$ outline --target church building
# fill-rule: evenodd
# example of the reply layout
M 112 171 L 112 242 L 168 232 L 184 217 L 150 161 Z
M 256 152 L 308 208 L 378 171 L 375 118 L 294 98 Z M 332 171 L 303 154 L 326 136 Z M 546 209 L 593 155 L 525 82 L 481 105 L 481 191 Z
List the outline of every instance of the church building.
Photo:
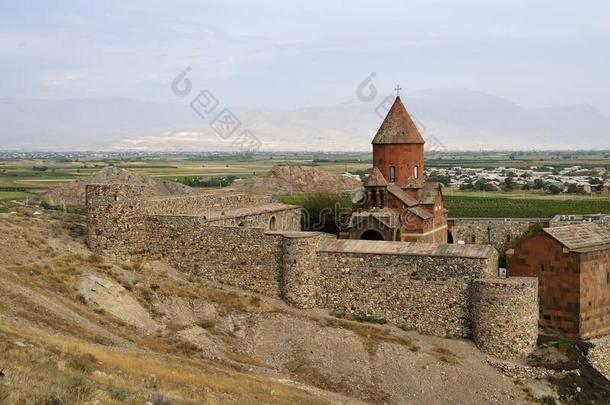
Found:
M 372 142 L 373 148 L 373 167 L 371 175 L 364 181 L 364 192 L 353 203 L 352 212 L 341 231 L 340 238 L 435 243 L 447 243 L 447 212 L 444 207 L 442 189 L 439 183 L 426 182 L 424 174 L 424 140 L 407 111 L 398 95 Z

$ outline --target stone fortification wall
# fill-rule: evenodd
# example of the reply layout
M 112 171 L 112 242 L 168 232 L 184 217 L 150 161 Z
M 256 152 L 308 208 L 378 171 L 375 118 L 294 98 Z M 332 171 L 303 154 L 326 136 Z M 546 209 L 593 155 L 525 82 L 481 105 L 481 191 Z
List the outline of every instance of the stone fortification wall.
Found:
M 336 239 L 334 235 L 316 232 L 291 232 L 282 234 L 281 297 L 291 305 L 301 308 L 313 308 L 320 305 L 319 299 L 321 294 L 319 282 L 321 272 L 317 252 L 320 248 Z
M 500 249 L 506 243 L 522 235 L 531 225 L 538 224 L 542 224 L 548 226 L 549 220 L 541 219 L 511 219 L 507 220 L 503 219 L 456 219 L 450 219 L 449 226 L 449 231 L 453 238 L 454 243 L 461 241 L 467 244 L 488 244 L 493 245 L 496 249 Z
M 213 192 L 209 193 L 194 194 L 183 196 L 148 199 L 145 204 L 143 213 L 151 215 L 159 214 L 194 215 L 210 216 L 214 212 L 225 209 L 232 209 L 272 203 L 274 200 L 272 196 L 268 195 L 237 193 L 228 193 Z
M 203 217 L 206 219 L 205 224 L 209 226 L 232 227 L 237 226 L 251 227 L 267 229 L 271 231 L 279 230 L 286 231 L 301 231 L 301 208 L 299 207 L 275 203 L 261 206 L 255 207 L 258 211 L 244 209 L 228 210 L 222 215 L 216 215 L 212 217 Z
M 142 208 L 144 201 L 143 194 L 144 186 L 138 187 L 126 184 L 104 184 L 102 185 L 87 185 L 86 190 L 87 222 L 88 226 L 88 245 L 95 252 L 110 254 L 122 254 L 130 252 L 136 254 L 144 248 L 138 243 L 138 235 L 142 235 L 145 231 L 142 219 Z
M 402 327 L 438 336 L 468 337 L 471 332 L 471 316 L 470 293 L 472 281 L 478 277 L 493 277 L 497 272 L 497 252 L 490 247 L 482 246 L 463 251 L 461 255 L 454 252 L 452 256 L 443 255 L 444 248 L 455 249 L 447 245 L 437 245 L 422 250 L 421 245 L 397 242 L 349 241 L 340 240 L 322 247 L 318 254 L 320 273 L 317 283 L 320 291 L 318 306 L 362 316 L 382 319 L 397 324 Z
M 526 353 L 535 342 L 535 325 L 538 317 L 536 283 L 504 281 L 497 278 L 498 252 L 490 245 L 443 245 L 374 241 L 336 240 L 334 236 L 322 233 L 297 231 L 300 217 L 298 208 L 258 199 L 232 196 L 220 201 L 192 198 L 149 200 L 142 198 L 139 190 L 130 185 L 90 185 L 87 190 L 89 241 L 92 250 L 101 253 L 129 256 L 134 255 L 164 260 L 181 271 L 283 300 L 299 308 L 325 308 L 362 316 L 383 319 L 408 329 L 439 336 L 469 337 L 473 333 L 478 344 L 490 353 L 502 357 L 515 357 Z M 202 201 L 213 206 L 221 204 L 211 217 L 195 213 Z M 171 212 L 155 215 L 168 200 Z M 284 229 L 270 232 L 272 223 Z M 248 206 L 252 200 L 262 205 Z
M 145 236 L 149 243 L 147 256 L 156 259 L 162 259 L 183 272 L 200 276 L 212 280 L 270 296 L 280 298 L 280 287 L 279 283 L 282 239 L 280 235 L 266 233 L 264 229 L 240 227 L 225 228 L 221 227 L 206 227 L 200 217 L 190 216 L 147 216 L 146 227 L 150 236 Z
M 476 344 L 480 349 L 496 357 L 508 359 L 526 357 L 534 350 L 538 333 L 538 280 L 534 278 L 515 277 L 506 279 L 487 279 L 474 281 L 472 293 L 472 311 L 473 337 Z

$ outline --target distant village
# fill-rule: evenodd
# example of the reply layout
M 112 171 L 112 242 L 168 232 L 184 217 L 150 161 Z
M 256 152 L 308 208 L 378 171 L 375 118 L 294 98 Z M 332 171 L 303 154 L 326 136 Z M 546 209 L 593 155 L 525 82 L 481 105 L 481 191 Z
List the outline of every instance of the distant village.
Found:
M 532 166 L 522 169 L 502 167 L 494 168 L 469 168 L 463 167 L 441 168 L 426 169 L 427 178 L 431 181 L 436 181 L 448 186 L 465 190 L 493 191 L 532 190 L 543 190 L 552 194 L 566 193 L 575 194 L 603 194 L 608 195 L 608 187 L 610 183 L 608 169 L 603 167 L 595 168 L 584 168 L 580 166 L 575 166 L 564 168 L 557 168 L 550 166 Z

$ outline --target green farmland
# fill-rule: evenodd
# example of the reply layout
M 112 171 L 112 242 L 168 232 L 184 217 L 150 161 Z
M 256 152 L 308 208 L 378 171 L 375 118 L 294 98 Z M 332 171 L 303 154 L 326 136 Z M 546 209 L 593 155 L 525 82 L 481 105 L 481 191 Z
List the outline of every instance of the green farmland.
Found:
M 602 199 L 581 199 L 567 200 L 532 198 L 503 198 L 501 193 L 493 193 L 497 196 L 482 197 L 459 195 L 451 195 L 445 196 L 445 205 L 449 212 L 449 217 L 503 218 L 549 218 L 559 214 L 594 214 L 599 213 L 610 214 L 610 201 Z
M 371 166 L 369 153 L 337 154 L 312 154 L 306 155 L 282 154 L 247 156 L 232 155 L 110 156 L 103 157 L 95 154 L 67 158 L 59 154 L 53 156 L 0 159 L 0 212 L 5 212 L 11 201 L 25 199 L 64 182 L 93 175 L 107 165 L 116 165 L 138 173 L 172 181 L 203 177 L 216 178 L 230 177 L 245 178 L 264 173 L 276 165 L 291 165 L 314 166 L 329 173 L 352 172 L 362 172 Z M 450 217 L 535 218 L 548 218 L 558 214 L 579 214 L 610 213 L 610 202 L 602 197 L 579 194 L 564 194 L 552 195 L 540 190 L 517 190 L 509 192 L 462 191 L 448 188 L 443 191 Z M 552 154 L 463 153 L 449 156 L 427 158 L 427 164 L 438 167 L 460 165 L 466 167 L 499 166 L 516 167 L 549 164 L 556 166 L 576 164 L 589 168 L 608 165 L 608 154 L 598 152 L 584 153 L 573 152 Z M 334 198 L 340 199 L 342 206 L 349 205 L 349 198 L 332 196 L 327 197 L 317 196 L 295 196 L 286 200 L 318 210 Z

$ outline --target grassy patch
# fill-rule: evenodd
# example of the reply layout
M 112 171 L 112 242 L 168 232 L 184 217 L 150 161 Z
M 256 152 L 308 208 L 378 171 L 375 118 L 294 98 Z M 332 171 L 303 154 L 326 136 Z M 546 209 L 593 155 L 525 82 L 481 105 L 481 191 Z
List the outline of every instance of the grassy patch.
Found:
M 107 389 L 110 396 L 114 400 L 123 402 L 128 400 L 130 397 L 130 392 L 126 389 L 121 387 L 113 386 L 115 385 L 110 385 Z
M 246 295 L 241 295 L 233 292 L 210 288 L 201 285 L 195 286 L 187 286 L 180 283 L 165 283 L 160 286 L 159 293 L 168 296 L 174 296 L 188 298 L 198 298 L 205 299 L 223 305 L 225 308 L 249 312 L 272 312 L 276 310 L 272 305 L 266 303 L 259 299 Z
M 93 371 L 93 367 L 97 359 L 92 355 L 87 353 L 88 354 L 83 354 L 72 358 L 66 365 L 71 368 L 84 374 L 88 374 Z
M 601 213 L 610 214 L 610 202 L 606 200 L 595 199 L 587 200 L 565 200 L 543 199 L 525 199 L 503 198 L 497 194 L 490 194 L 490 197 L 451 196 L 445 196 L 445 205 L 449 212 L 450 217 L 508 218 L 550 218 L 559 214 L 584 214 Z

